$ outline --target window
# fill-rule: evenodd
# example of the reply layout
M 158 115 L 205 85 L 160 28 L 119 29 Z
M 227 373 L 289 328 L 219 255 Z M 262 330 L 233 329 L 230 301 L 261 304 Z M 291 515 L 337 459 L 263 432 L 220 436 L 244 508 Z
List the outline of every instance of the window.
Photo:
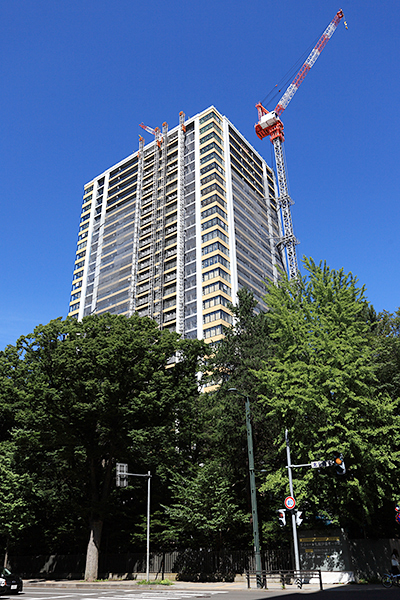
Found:
M 218 136 L 216 132 L 213 131 L 211 132 L 200 139 L 200 145 L 201 145 L 214 138 L 218 141 L 221 146 L 223 145 L 222 139 Z
M 81 296 L 81 292 L 78 292 L 78 293 L 71 295 L 71 301 L 73 301 L 79 299 Z
M 216 306 L 220 304 L 224 306 L 229 306 L 227 305 L 231 302 L 224 297 L 224 296 L 219 295 L 214 297 L 213 297 L 203 301 L 203 309 L 208 309 L 214 306 Z
M 87 223 L 82 224 L 79 229 L 79 232 L 83 231 L 89 227 L 89 222 L 85 222 Z
M 201 191 L 201 196 L 204 196 L 213 191 L 217 191 L 219 193 L 224 197 L 226 196 L 226 192 L 216 183 L 215 183 L 205 188 Z
M 163 314 L 163 320 L 164 322 L 168 322 L 176 319 L 176 310 L 174 310 Z
M 213 195 L 201 201 L 201 206 L 204 207 L 214 202 L 217 202 L 226 209 L 227 208 L 227 204 L 221 197 L 216 194 Z
M 214 205 L 214 206 L 206 210 L 201 213 L 201 219 L 202 219 L 206 218 L 215 213 L 217 213 L 221 215 L 226 221 L 227 219 L 227 214 L 218 205 Z
M 213 142 L 209 144 L 200 149 L 200 155 L 204 154 L 210 150 L 212 149 L 216 149 L 223 157 L 224 153 L 223 150 L 214 142 Z M 222 141 L 221 144 L 222 146 Z M 208 156 L 207 159 L 208 161 Z
M 200 118 L 200 124 L 202 124 L 213 118 L 214 118 L 220 125 L 222 121 L 221 119 L 216 113 L 215 111 L 211 111 L 204 116 Z
M 221 255 L 217 254 L 202 261 L 202 268 L 208 268 L 208 267 L 213 265 L 214 264 L 219 263 L 226 267 L 227 268 L 229 268 L 229 261 L 222 257 Z
M 204 330 L 204 337 L 205 339 L 219 335 L 223 334 L 223 327 L 222 325 L 218 325 L 218 326 L 207 329 Z
M 173 268 L 176 267 L 177 261 L 178 260 L 174 259 L 170 261 L 164 263 L 164 269 L 165 271 Z
M 81 278 L 83 275 L 83 270 L 80 271 L 75 273 L 74 272 L 73 279 L 74 280 Z
M 79 302 L 70 306 L 69 311 L 72 312 L 79 309 L 80 302 L 79 304 Z
M 90 205 L 86 207 L 85 206 L 84 212 L 83 210 L 82 216 L 80 220 L 80 222 L 82 222 L 90 218 L 90 213 L 91 205 Z
M 224 186 L 225 185 L 225 181 L 224 180 L 218 173 L 215 172 L 209 175 L 208 175 L 202 179 L 201 180 L 200 185 L 202 186 L 214 180 L 216 180 Z
M 163 303 L 165 309 L 169 308 L 176 305 L 176 297 L 173 297 L 173 298 L 166 300 Z
M 218 310 L 207 314 L 203 316 L 203 323 L 207 323 L 222 319 L 228 323 L 232 323 L 232 316 L 223 310 Z
M 175 284 L 168 287 L 164 288 L 164 296 L 170 295 L 171 294 L 175 294 L 176 292 L 176 284 Z
M 215 226 L 218 226 L 226 231 L 228 231 L 228 225 L 226 225 L 219 217 L 215 217 L 211 219 L 203 223 L 202 223 L 201 227 L 202 231 L 203 231 Z
M 224 169 L 216 162 L 214 161 L 204 167 L 200 170 L 200 174 L 203 175 L 208 172 L 214 169 L 223 174 L 224 174 Z
M 203 235 L 202 236 L 202 243 L 204 243 L 209 241 L 217 237 L 221 239 L 226 243 L 229 243 L 229 238 L 223 233 L 219 230 L 217 229 Z
M 213 128 L 222 136 L 222 132 L 221 128 L 216 125 L 215 123 L 211 122 L 204 126 L 205 127 L 200 128 L 200 135 Z
M 205 255 L 217 250 L 219 250 L 223 252 L 228 256 L 229 256 L 229 249 L 219 242 L 214 242 L 213 244 L 206 246 L 202 248 L 202 255 Z
M 231 291 L 230 287 L 223 282 L 221 281 L 217 281 L 204 287 L 203 288 L 203 295 L 207 295 L 216 291 L 222 291 L 228 295 L 230 296 L 231 295 Z
M 218 268 L 212 270 L 202 274 L 202 281 L 204 282 L 214 278 L 221 277 L 227 281 L 230 282 L 231 278 L 229 274 L 225 271 L 222 269 L 218 267 Z
M 75 264 L 74 266 L 74 270 L 76 270 L 82 268 L 83 268 L 84 264 L 84 261 L 82 261 L 80 262 Z
M 201 165 L 211 160 L 217 160 L 223 167 L 224 165 L 224 160 L 220 157 L 218 153 L 214 151 L 208 155 L 201 158 L 200 162 L 200 166 Z M 201 170 L 201 174 L 203 174 L 203 170 Z

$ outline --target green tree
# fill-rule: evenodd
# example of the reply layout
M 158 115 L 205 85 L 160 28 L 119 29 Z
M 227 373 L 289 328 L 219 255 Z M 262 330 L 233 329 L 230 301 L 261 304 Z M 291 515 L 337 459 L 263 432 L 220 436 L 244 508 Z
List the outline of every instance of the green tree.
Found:
M 170 488 L 172 492 L 172 501 L 169 506 L 164 506 L 169 522 L 164 534 L 166 539 L 178 546 L 186 548 L 212 548 L 218 550 L 226 547 L 230 547 L 242 537 L 243 526 L 249 524 L 249 515 L 240 508 L 233 492 L 229 476 L 217 461 L 209 461 L 208 463 L 199 465 L 193 472 L 191 476 L 184 476 L 178 473 L 171 473 L 171 479 Z
M 396 400 L 400 398 L 400 308 L 393 314 L 389 313 L 385 311 L 378 315 L 373 338 L 375 356 L 376 372 L 381 390 L 389 394 L 392 399 Z
M 251 500 L 249 484 L 248 455 L 244 395 L 250 398 L 256 468 L 261 468 L 268 452 L 268 438 L 265 434 L 264 410 L 257 400 L 257 390 L 258 380 L 253 371 L 261 368 L 264 360 L 268 359 L 273 345 L 270 337 L 269 324 L 265 312 L 255 313 L 257 303 L 252 292 L 242 287 L 237 293 L 237 304 L 229 307 L 234 317 L 232 326 L 225 329 L 225 337 L 214 347 L 214 352 L 206 366 L 211 382 L 218 385 L 212 391 L 204 394 L 201 400 L 204 422 L 201 440 L 203 462 L 218 460 L 219 464 L 229 479 L 232 492 L 236 502 L 243 512 L 251 513 Z M 233 546 L 246 545 L 251 544 L 252 534 L 251 522 L 247 520 L 246 527 L 239 533 L 239 529 L 235 529 L 236 541 L 232 535 L 230 541 Z M 264 498 L 259 503 L 259 512 L 261 521 L 268 507 Z M 239 393 L 228 392 L 232 388 L 236 388 Z
M 341 479 L 332 475 L 332 470 L 296 469 L 294 486 L 297 499 L 316 514 L 326 509 L 334 522 L 347 526 L 352 522 L 365 529 L 372 515 L 386 497 L 393 496 L 399 464 L 400 418 L 398 414 L 398 401 L 377 392 L 373 349 L 370 343 L 370 324 L 366 318 L 366 301 L 363 288 L 357 287 L 357 280 L 353 275 L 331 269 L 325 264 L 316 265 L 311 259 L 305 259 L 304 264 L 309 276 L 302 279 L 289 281 L 283 277 L 278 285 L 269 287 L 266 299 L 271 335 L 274 341 L 274 352 L 257 373 L 260 383 L 260 402 L 265 412 L 265 426 L 276 450 L 269 455 L 268 474 L 262 489 L 276 498 L 277 506 L 288 492 L 287 476 L 285 467 L 284 428 L 289 430 L 293 462 L 304 463 L 319 459 L 331 458 L 333 450 L 341 450 L 345 456 L 348 473 Z
M 19 404 L 19 428 L 14 435 L 22 456 L 36 456 L 35 466 L 38 476 L 46 479 L 48 488 L 57 479 L 54 487 L 72 490 L 70 501 L 80 516 L 88 520 L 90 533 L 88 542 L 85 578 L 91 581 L 97 577 L 99 549 L 104 522 L 110 510 L 110 498 L 114 488 L 114 469 L 116 461 L 135 456 L 138 462 L 154 463 L 160 449 L 166 445 L 171 455 L 170 443 L 175 441 L 176 410 L 187 397 L 193 398 L 198 386 L 196 375 L 198 355 L 203 350 L 200 342 L 192 344 L 179 340 L 178 334 L 159 330 L 154 321 L 134 315 L 130 318 L 108 314 L 86 317 L 80 322 L 74 319 L 56 320 L 35 329 L 33 334 L 19 339 L 13 351 L 8 353 L 9 360 L 3 373 L 7 386 L 12 383 L 14 400 Z M 179 358 L 176 367 L 172 368 L 171 359 L 178 354 Z
M 29 500 L 31 482 L 28 474 L 20 474 L 15 467 L 14 448 L 14 444 L 4 441 L 0 443 L 0 480 L 1 484 L 0 505 L 0 533 L 5 540 L 4 568 L 7 566 L 10 541 L 14 539 L 22 529 L 28 526 L 32 518 L 32 513 L 30 509 Z

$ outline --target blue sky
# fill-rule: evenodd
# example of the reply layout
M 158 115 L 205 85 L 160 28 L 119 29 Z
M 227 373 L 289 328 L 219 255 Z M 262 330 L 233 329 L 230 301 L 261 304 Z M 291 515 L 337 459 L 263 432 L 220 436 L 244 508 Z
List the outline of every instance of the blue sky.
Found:
M 261 101 L 317 39 L 340 8 L 344 10 L 349 29 L 345 30 L 342 22 L 283 115 L 286 136 L 285 147 L 293 209 L 294 232 L 300 241 L 298 253 L 355 274 L 367 289 L 367 297 L 377 310 L 395 311 L 400 305 L 399 253 L 398 248 L 400 150 L 398 145 L 400 84 L 398 75 L 400 3 L 390 0 L 334 0 L 255 0 L 248 2 L 217 0 L 186 1 L 86 0 L 4 0 L 0 2 L 1 96 L 0 172 L 1 182 L 1 245 L 2 269 L 0 304 L 0 349 L 33 330 L 36 325 L 67 314 L 83 184 L 137 149 L 140 121 L 154 127 L 167 121 L 172 129 L 182 109 L 188 117 L 213 104 L 237 126 L 269 163 L 272 158 L 270 140 L 261 141 L 255 136 L 256 102 Z

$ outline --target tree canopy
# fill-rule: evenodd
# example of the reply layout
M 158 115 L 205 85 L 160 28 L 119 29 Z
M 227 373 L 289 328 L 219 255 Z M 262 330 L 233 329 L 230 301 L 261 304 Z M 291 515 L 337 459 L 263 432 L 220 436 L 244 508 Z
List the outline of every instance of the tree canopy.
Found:
M 97 578 L 98 553 L 104 521 L 110 509 L 110 500 L 114 486 L 115 461 L 134 456 L 137 464 L 146 457 L 147 463 L 155 462 L 155 457 L 172 455 L 177 442 L 174 427 L 179 411 L 189 398 L 193 403 L 198 392 L 197 362 L 204 349 L 201 342 L 188 343 L 169 331 L 160 331 L 154 321 L 134 315 L 130 318 L 108 314 L 86 317 L 80 322 L 73 319 L 51 321 L 48 325 L 37 327 L 31 335 L 19 339 L 14 350 L 3 355 L 3 374 L 6 384 L 13 383 L 12 400 L 18 408 L 18 426 L 14 431 L 13 437 L 28 472 L 33 469 L 27 462 L 34 461 L 36 474 L 42 481 L 42 489 L 63 491 L 64 485 L 76 493 L 69 500 L 75 512 L 88 522 L 90 534 L 87 554 L 86 579 Z M 179 358 L 175 368 L 172 363 L 178 352 Z
M 369 336 L 371 324 L 366 317 L 366 302 L 364 288 L 357 285 L 357 280 L 353 275 L 331 269 L 325 264 L 316 265 L 310 258 L 304 262 L 309 277 L 290 281 L 283 278 L 278 286 L 270 286 L 265 299 L 269 308 L 268 316 L 274 347 L 273 354 L 256 373 L 260 383 L 260 401 L 265 411 L 265 420 L 276 447 L 275 456 L 269 457 L 270 471 L 262 488 L 282 497 L 287 486 L 287 479 L 282 459 L 285 427 L 289 431 L 296 463 L 305 463 L 315 460 L 331 458 L 334 451 L 341 451 L 346 458 L 348 473 L 342 480 L 335 479 L 331 473 L 309 469 L 296 473 L 295 487 L 298 498 L 317 516 L 318 512 L 326 510 L 334 522 L 347 526 L 352 522 L 366 529 L 371 516 L 384 499 L 393 495 L 400 455 L 399 446 L 400 418 L 398 414 L 398 399 L 379 391 L 373 350 Z

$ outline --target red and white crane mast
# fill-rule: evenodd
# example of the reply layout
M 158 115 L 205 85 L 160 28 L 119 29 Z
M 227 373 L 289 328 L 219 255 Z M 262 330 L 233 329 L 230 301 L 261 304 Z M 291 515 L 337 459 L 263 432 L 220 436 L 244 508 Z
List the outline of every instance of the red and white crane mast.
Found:
M 284 136 L 283 132 L 284 128 L 280 116 L 287 107 L 303 80 L 314 64 L 325 46 L 335 31 L 340 21 L 344 17 L 343 11 L 339 10 L 324 32 L 300 69 L 296 76 L 283 95 L 274 110 L 270 112 L 259 102 L 256 106 L 258 113 L 258 122 L 255 126 L 256 135 L 261 139 L 269 135 L 274 148 L 279 193 L 278 204 L 281 211 L 283 235 L 280 241 L 281 245 L 286 249 L 289 280 L 298 276 L 298 269 L 296 251 L 296 246 L 299 242 L 294 235 L 290 207 L 293 203 L 289 195 L 283 149 Z

